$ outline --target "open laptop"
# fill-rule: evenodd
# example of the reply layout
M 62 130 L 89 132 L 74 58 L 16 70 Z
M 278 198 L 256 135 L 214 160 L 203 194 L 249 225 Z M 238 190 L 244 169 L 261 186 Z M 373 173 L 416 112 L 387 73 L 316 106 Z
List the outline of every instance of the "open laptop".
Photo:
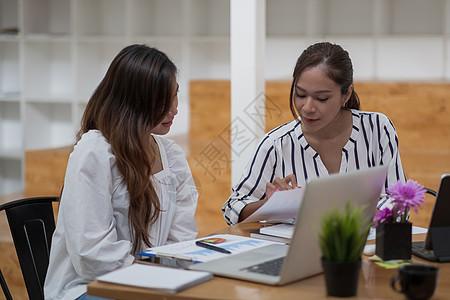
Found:
M 435 202 L 433 212 L 431 216 L 430 222 L 425 241 L 413 242 L 412 247 L 412 253 L 417 256 L 429 261 L 442 262 L 450 262 L 450 181 L 450 174 L 442 174 Z
M 344 208 L 348 201 L 357 206 L 364 206 L 368 224 L 372 220 L 386 178 L 388 166 L 381 166 L 368 169 L 339 174 L 334 174 L 312 180 L 306 185 L 301 206 L 297 212 L 294 233 L 290 244 L 275 244 L 214 260 L 189 266 L 190 269 L 208 271 L 216 275 L 257 282 L 272 285 L 282 285 L 311 276 L 322 273 L 321 258 L 321 252 L 317 238 L 321 216 L 335 206 Z M 265 265 L 278 264 L 278 272 L 261 273 L 261 264 Z

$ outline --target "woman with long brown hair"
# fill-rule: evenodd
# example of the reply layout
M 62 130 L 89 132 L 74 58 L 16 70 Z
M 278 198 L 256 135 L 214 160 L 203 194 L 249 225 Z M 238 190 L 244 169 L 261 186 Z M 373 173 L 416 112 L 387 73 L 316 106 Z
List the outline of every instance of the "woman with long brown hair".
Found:
M 168 133 L 177 112 L 178 98 L 177 69 L 171 60 L 159 50 L 143 45 L 132 45 L 123 49 L 113 60 L 105 76 L 93 94 L 86 107 L 77 136 L 77 140 L 68 162 L 56 228 L 51 245 L 50 261 L 45 284 L 45 299 L 88 299 L 85 286 L 99 275 L 133 263 L 136 254 L 147 247 L 156 246 L 192 239 L 198 235 L 194 217 L 198 196 L 189 166 L 181 148 L 172 141 L 158 136 Z

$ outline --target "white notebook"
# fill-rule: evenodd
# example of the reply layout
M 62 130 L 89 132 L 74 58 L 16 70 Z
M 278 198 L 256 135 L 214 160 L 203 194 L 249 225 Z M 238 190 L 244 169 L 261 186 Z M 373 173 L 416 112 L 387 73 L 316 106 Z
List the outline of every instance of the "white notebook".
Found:
M 287 224 L 281 223 L 283 224 L 280 224 L 264 227 L 260 229 L 260 233 L 275 236 L 291 239 L 294 233 L 295 228 L 294 224 Z
M 133 265 L 119 269 L 98 277 L 98 281 L 113 283 L 139 287 L 152 289 L 163 292 L 170 293 L 175 293 L 196 285 L 213 278 L 212 273 L 208 272 L 169 268 L 136 263 Z

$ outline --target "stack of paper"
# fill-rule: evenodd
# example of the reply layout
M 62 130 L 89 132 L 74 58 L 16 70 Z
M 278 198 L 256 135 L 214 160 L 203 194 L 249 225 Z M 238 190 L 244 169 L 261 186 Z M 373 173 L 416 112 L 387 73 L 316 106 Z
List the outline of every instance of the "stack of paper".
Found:
M 284 243 L 290 243 L 294 232 L 295 224 L 285 224 L 280 224 L 269 226 L 261 228 L 250 233 L 250 237 L 266 240 L 279 242 Z
M 96 279 L 105 282 L 148 288 L 167 293 L 175 293 L 196 285 L 213 278 L 212 274 L 208 272 L 203 272 L 155 266 L 136 263 L 130 266 L 122 268 L 101 276 Z
M 288 243 L 290 243 L 294 232 L 295 226 L 292 224 L 285 224 L 280 224 L 264 227 L 258 230 L 251 232 L 249 236 L 256 238 L 273 241 Z M 427 229 L 415 226 L 413 226 L 412 230 L 412 234 L 426 233 Z M 373 226 L 370 230 L 367 240 L 374 240 L 376 235 L 376 230 Z
M 260 229 L 260 233 L 276 236 L 287 238 L 292 238 L 294 232 L 295 226 L 294 224 L 278 224 L 276 225 L 264 227 Z
M 295 188 L 297 189 L 279 191 L 275 192 L 265 203 L 252 214 L 243 221 L 244 222 L 273 221 L 280 221 L 291 220 L 295 218 L 303 199 L 304 189 L 300 188 Z

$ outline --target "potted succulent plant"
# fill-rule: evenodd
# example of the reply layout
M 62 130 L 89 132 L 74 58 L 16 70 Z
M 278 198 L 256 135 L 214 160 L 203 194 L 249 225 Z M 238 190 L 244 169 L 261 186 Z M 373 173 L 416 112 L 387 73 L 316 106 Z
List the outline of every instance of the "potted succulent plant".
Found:
M 390 207 L 386 207 L 379 211 L 374 218 L 374 222 L 376 229 L 376 255 L 383 260 L 407 260 L 411 259 L 412 233 L 412 225 L 408 220 L 411 208 L 417 213 L 419 208 L 425 203 L 425 187 L 410 179 L 404 183 L 399 181 L 388 188 L 386 191 L 391 203 Z
M 349 202 L 344 209 L 335 208 L 322 216 L 320 227 L 320 232 L 318 236 L 320 246 L 322 253 L 322 264 L 324 271 L 328 296 L 347 297 L 355 296 L 357 292 L 359 273 L 361 266 L 361 258 L 370 228 L 372 224 L 364 212 L 364 208 L 353 207 Z

